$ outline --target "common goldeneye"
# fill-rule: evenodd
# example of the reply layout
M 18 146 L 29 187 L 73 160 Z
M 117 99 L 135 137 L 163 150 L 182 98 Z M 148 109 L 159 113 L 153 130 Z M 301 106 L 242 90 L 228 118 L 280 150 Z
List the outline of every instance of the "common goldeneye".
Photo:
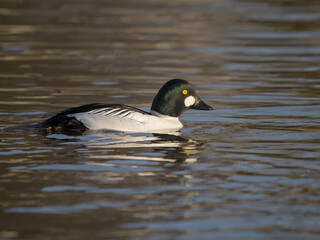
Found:
M 167 130 L 177 130 L 184 127 L 178 118 L 183 112 L 189 109 L 210 110 L 214 109 L 201 100 L 196 94 L 194 87 L 188 81 L 181 79 L 173 79 L 164 84 L 155 97 L 152 104 L 150 113 L 131 106 L 119 104 L 109 104 L 95 103 L 67 109 L 48 119 L 39 125 L 51 132 L 75 132 L 82 133 L 88 130 L 93 130 L 104 129 L 127 132 L 157 132 Z

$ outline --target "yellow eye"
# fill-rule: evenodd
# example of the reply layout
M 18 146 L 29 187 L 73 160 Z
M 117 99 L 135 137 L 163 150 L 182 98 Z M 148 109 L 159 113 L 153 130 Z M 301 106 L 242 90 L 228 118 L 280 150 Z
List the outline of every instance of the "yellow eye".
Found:
M 189 92 L 187 90 L 183 90 L 182 93 L 183 94 L 185 95 Z

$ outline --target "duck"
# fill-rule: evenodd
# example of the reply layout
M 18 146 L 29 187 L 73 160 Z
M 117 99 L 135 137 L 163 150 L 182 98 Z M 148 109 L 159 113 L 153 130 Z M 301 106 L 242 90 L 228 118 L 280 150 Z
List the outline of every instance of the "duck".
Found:
M 115 104 L 95 103 L 83 105 L 78 107 L 74 107 L 64 110 L 42 122 L 40 126 L 50 132 L 74 132 L 84 134 L 89 130 L 107 130 L 125 132 L 157 132 L 171 130 L 180 130 L 183 126 L 179 118 L 185 111 L 190 109 L 203 110 L 213 110 L 213 108 L 207 104 L 197 95 L 194 87 L 187 81 L 183 79 L 172 79 L 167 82 L 160 88 L 153 101 L 149 112 L 140 109 L 132 106 L 121 104 Z

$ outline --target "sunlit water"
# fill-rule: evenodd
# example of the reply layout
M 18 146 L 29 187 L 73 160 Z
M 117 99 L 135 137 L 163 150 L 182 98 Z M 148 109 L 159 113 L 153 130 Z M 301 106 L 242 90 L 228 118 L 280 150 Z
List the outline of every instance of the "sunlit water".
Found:
M 0 165 L 0 239 L 262 239 L 320 239 L 320 96 L 319 72 L 320 68 L 320 4 L 319 0 L 301 1 L 237 0 L 195 1 L 39 1 L 12 0 L 0 2 L 0 127 Z M 46 114 L 87 103 L 101 102 L 129 104 L 147 110 L 159 88 L 168 80 L 176 77 L 188 79 L 196 87 L 201 98 L 214 107 L 214 111 L 188 111 L 181 118 L 185 126 L 179 133 L 169 134 L 135 133 L 131 134 L 103 131 L 89 131 L 85 136 L 69 136 L 58 134 L 46 136 L 32 130 L 4 129 L 8 127 L 26 125 L 40 122 Z

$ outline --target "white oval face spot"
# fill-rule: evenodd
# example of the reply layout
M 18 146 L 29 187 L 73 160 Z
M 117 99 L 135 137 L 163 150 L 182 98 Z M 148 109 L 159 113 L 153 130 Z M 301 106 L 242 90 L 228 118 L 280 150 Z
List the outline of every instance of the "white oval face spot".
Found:
M 189 107 L 195 104 L 196 100 L 194 96 L 187 96 L 189 97 L 185 98 L 184 103 L 186 107 Z

